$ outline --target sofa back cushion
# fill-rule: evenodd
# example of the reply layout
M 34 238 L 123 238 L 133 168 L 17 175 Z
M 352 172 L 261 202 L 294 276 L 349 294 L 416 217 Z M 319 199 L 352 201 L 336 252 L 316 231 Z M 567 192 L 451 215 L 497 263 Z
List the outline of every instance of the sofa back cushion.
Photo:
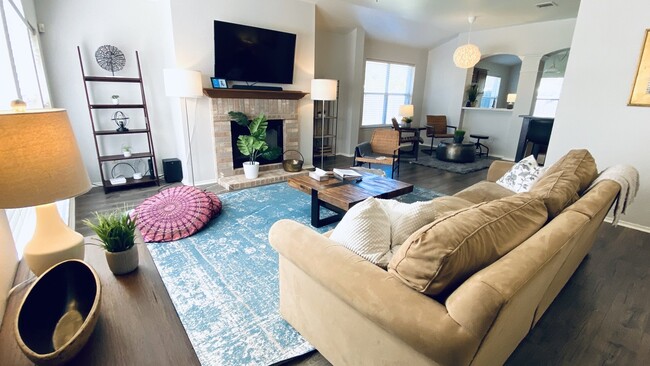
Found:
M 417 291 L 430 295 L 437 295 L 452 290 L 474 273 L 490 264 L 517 246 L 541 228 L 547 220 L 547 211 L 542 200 L 537 196 L 526 193 L 516 195 L 476 205 L 469 208 L 460 210 L 426 225 L 410 236 L 393 257 L 388 266 L 389 272 Z
M 580 179 L 575 175 L 569 171 L 558 171 L 552 174 L 546 174 L 538 180 L 530 191 L 531 194 L 538 195 L 544 202 L 548 211 L 548 218 L 553 219 L 563 211 L 567 207 L 579 199 L 578 193 L 580 185 Z
M 455 194 L 454 197 L 458 197 L 476 204 L 478 203 L 490 201 L 514 195 L 516 193 L 493 182 L 487 181 L 482 181 L 468 187 L 465 189 Z
M 554 164 L 547 169 L 544 175 L 545 176 L 551 175 L 560 171 L 568 172 L 573 175 L 575 175 L 579 182 L 578 191 L 577 193 L 580 194 L 585 190 L 598 175 L 597 167 L 593 156 L 585 149 L 575 149 L 570 151 Z

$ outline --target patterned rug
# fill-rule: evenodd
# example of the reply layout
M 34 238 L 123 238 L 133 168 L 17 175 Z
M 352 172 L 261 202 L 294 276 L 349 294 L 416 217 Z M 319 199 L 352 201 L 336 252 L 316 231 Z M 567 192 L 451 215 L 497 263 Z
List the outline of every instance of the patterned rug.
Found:
M 295 357 L 312 351 L 313 347 L 300 336 L 279 314 L 278 255 L 268 242 L 268 232 L 272 224 L 281 219 L 287 218 L 309 225 L 310 217 L 310 196 L 289 187 L 286 182 L 222 194 L 223 212 L 203 230 L 190 237 L 167 243 L 151 243 L 147 244 L 183 325 L 202 365 L 268 365 Z M 414 192 L 399 198 L 403 203 L 433 199 L 441 194 L 415 187 Z M 315 230 L 324 232 L 334 228 L 333 224 Z M 322 217 L 333 213 L 323 208 Z
M 488 168 L 495 159 L 490 157 L 477 157 L 475 162 L 469 163 L 456 163 L 443 161 L 429 155 L 424 154 L 420 154 L 417 161 L 410 161 L 411 164 L 415 164 L 439 169 L 460 174 L 464 174 Z

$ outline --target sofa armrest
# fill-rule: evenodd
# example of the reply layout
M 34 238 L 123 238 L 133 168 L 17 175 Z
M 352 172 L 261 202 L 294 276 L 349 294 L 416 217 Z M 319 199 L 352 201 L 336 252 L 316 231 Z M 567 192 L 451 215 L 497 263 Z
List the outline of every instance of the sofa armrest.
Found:
M 490 165 L 487 175 L 487 180 L 491 182 L 496 182 L 500 178 L 515 164 L 514 162 L 497 160 Z
M 329 291 L 358 312 L 415 349 L 440 364 L 468 364 L 478 348 L 481 338 L 465 328 L 452 318 L 442 304 L 408 287 L 395 277 L 326 237 L 299 223 L 289 220 L 280 220 L 273 225 L 269 233 L 269 240 L 272 246 L 285 258 Z

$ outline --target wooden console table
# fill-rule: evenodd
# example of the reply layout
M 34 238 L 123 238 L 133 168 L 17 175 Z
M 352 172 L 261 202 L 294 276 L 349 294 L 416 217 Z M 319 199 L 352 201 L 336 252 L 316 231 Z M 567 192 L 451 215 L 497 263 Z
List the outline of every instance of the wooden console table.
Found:
M 68 365 L 201 365 L 192 347 L 146 245 L 138 244 L 140 263 L 137 271 L 121 276 L 114 276 L 109 270 L 104 257 L 103 249 L 93 246 L 86 246 L 85 260 L 98 272 L 102 286 L 102 292 L 100 316 L 93 334 L 82 350 Z M 33 365 L 20 350 L 16 342 L 14 333 L 15 321 L 18 307 L 30 286 L 26 285 L 10 296 L 0 333 L 0 365 Z M 20 283 L 31 275 L 24 261 L 20 263 L 15 283 Z

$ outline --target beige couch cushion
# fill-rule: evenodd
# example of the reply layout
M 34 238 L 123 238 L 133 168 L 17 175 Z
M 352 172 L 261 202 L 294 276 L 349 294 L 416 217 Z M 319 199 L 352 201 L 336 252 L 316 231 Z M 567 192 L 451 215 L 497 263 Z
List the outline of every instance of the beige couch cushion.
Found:
M 560 171 L 568 172 L 576 176 L 579 181 L 578 193 L 581 194 L 591 183 L 598 175 L 597 167 L 593 156 L 585 149 L 576 149 L 570 151 L 553 165 L 546 170 L 545 176 L 551 175 Z
M 580 185 L 580 181 L 579 177 L 569 171 L 558 171 L 552 174 L 546 174 L 538 180 L 529 192 L 542 198 L 547 208 L 549 219 L 552 219 L 558 215 L 568 206 L 579 199 L 578 192 Z
M 423 227 L 408 238 L 391 260 L 388 267 L 389 272 L 417 291 L 430 295 L 437 295 L 452 289 L 467 279 L 474 273 L 490 264 L 511 250 L 532 235 L 546 223 L 547 211 L 541 198 L 527 193 L 516 195 L 466 208 L 439 219 Z
M 477 203 L 486 202 L 514 195 L 514 192 L 495 183 L 496 182 L 485 181 L 481 181 L 455 194 L 454 197 L 458 197 L 476 204 Z

